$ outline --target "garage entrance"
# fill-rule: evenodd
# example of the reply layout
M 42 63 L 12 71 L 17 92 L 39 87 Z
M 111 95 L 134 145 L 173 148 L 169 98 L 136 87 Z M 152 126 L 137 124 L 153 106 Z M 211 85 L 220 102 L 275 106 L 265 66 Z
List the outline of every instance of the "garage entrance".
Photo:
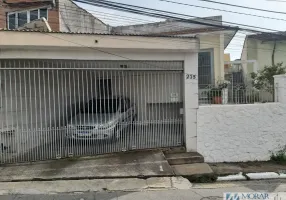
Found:
M 132 150 L 182 146 L 184 145 L 183 117 L 182 113 L 183 107 L 183 92 L 182 88 L 183 62 L 174 61 L 101 61 L 41 60 L 1 60 L 1 68 L 0 72 L 1 90 L 0 102 L 1 106 L 1 163 L 10 163 L 54 159 L 77 156 L 84 156 Z

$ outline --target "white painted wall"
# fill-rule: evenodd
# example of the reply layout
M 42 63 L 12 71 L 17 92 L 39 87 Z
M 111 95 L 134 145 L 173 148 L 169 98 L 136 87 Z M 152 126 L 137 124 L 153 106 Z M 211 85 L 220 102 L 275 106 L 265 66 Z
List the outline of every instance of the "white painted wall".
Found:
M 268 103 L 266 104 L 232 105 L 214 106 L 201 106 L 198 110 L 197 120 L 198 124 L 197 131 L 198 152 L 204 156 L 206 162 L 228 162 L 251 161 L 265 161 L 270 159 L 271 151 L 276 151 L 286 144 L 286 136 L 285 132 L 286 128 L 286 105 L 279 103 Z

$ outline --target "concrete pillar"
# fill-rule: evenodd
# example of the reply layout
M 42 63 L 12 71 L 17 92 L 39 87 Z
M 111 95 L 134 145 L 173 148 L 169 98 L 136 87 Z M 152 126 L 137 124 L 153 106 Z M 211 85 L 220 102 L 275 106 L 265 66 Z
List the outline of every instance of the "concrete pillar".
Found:
M 275 102 L 279 102 L 285 104 L 286 104 L 286 75 L 275 75 L 274 77 L 274 81 L 275 97 Z
M 198 98 L 198 54 L 196 53 L 189 53 L 185 55 L 184 70 L 184 110 L 185 130 L 186 148 L 188 152 L 195 151 L 197 151 L 197 120 Z

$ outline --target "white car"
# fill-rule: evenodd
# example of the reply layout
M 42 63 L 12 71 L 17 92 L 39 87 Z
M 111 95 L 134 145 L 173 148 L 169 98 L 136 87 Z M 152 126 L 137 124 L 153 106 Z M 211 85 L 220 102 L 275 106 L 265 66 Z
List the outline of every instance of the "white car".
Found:
M 67 127 L 67 138 L 77 140 L 103 140 L 117 138 L 119 137 L 121 132 L 125 129 L 135 120 L 136 116 L 135 109 L 135 105 L 131 103 L 129 98 L 123 97 L 112 97 L 110 98 L 104 98 L 94 99 L 87 103 L 81 111 L 81 112 L 74 117 L 69 120 Z

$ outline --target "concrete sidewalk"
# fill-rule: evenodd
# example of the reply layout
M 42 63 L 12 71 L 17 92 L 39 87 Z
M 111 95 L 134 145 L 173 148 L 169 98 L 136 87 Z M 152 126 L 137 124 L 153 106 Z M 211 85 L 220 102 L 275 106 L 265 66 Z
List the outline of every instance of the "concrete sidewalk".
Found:
M 38 181 L 16 182 L 0 182 L 0 200 L 2 195 L 13 194 L 53 194 L 68 193 L 85 192 L 122 191 L 128 191 L 133 192 L 147 190 L 160 190 L 183 189 L 191 189 L 192 185 L 188 180 L 181 177 L 162 177 L 158 178 L 154 177 L 153 178 L 143 179 L 132 178 L 128 179 L 107 179 L 85 180 L 68 180 L 46 181 Z
M 160 151 L 146 151 L 142 152 L 137 152 L 121 153 L 81 158 L 73 158 L 58 160 L 16 165 L 9 165 L 0 168 L 0 182 L 44 180 L 75 180 L 86 179 L 131 178 L 166 177 L 174 175 L 173 170 L 165 159 L 164 154 Z

